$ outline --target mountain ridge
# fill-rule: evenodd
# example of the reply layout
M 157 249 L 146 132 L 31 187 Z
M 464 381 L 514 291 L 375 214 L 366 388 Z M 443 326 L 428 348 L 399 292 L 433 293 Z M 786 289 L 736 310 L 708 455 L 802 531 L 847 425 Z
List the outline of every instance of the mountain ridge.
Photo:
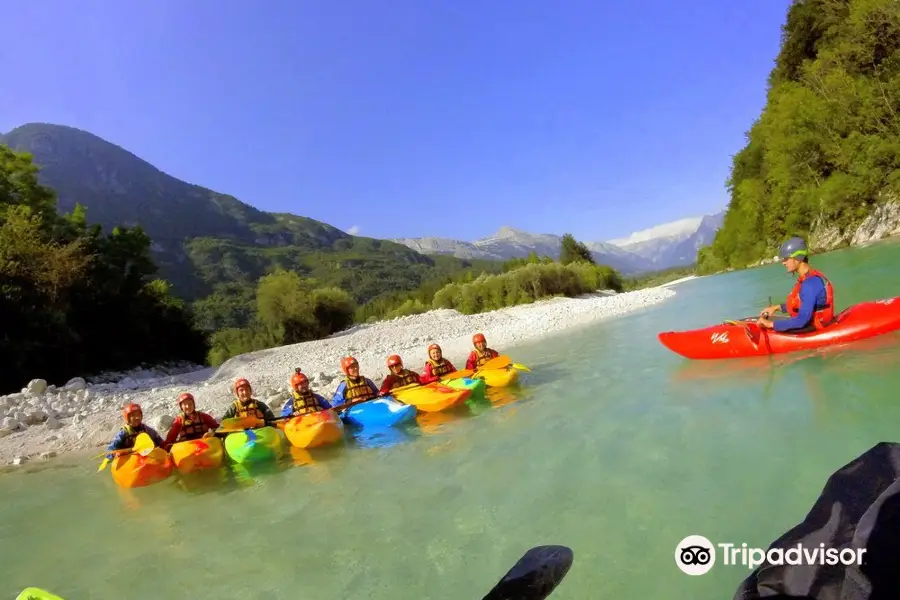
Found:
M 172 177 L 125 148 L 80 128 L 48 123 L 27 123 L 0 136 L 0 143 L 31 154 L 39 169 L 38 180 L 57 194 L 57 211 L 70 212 L 77 203 L 86 207 L 88 224 L 100 224 L 108 233 L 113 227 L 139 224 L 152 240 L 152 253 L 163 277 L 172 283 L 176 295 L 192 301 L 208 296 L 224 285 L 233 288 L 223 295 L 230 296 L 256 287 L 259 277 L 278 267 L 288 268 L 325 284 L 348 289 L 359 303 L 396 290 L 411 290 L 432 277 L 445 275 L 472 266 L 472 261 L 425 255 L 391 241 L 352 235 L 324 222 L 287 213 L 266 213 L 232 196 Z
M 582 241 L 591 251 L 597 263 L 607 264 L 627 275 L 637 274 L 696 264 L 698 249 L 711 244 L 724 219 L 724 210 L 712 214 L 687 218 L 654 226 L 617 240 L 599 241 Z M 460 258 L 495 260 L 506 260 L 525 257 L 531 252 L 558 259 L 562 235 L 543 233 L 536 234 L 505 225 L 493 234 L 473 241 L 468 241 L 437 237 L 389 238 L 392 241 L 403 244 L 421 253 L 450 255 Z

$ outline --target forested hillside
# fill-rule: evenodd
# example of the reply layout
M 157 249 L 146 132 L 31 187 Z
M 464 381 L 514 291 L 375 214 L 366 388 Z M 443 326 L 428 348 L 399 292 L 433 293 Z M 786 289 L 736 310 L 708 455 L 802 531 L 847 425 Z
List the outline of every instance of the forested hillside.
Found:
M 740 268 L 774 254 L 779 244 L 790 235 L 810 236 L 820 226 L 835 226 L 844 229 L 857 226 L 878 203 L 891 199 L 900 185 L 900 6 L 897 0 L 798 0 L 791 4 L 783 30 L 781 48 L 770 76 L 767 102 L 761 115 L 748 132 L 746 146 L 735 155 L 728 184 L 731 199 L 723 224 L 712 245 L 699 251 L 698 270 L 707 273 L 729 268 Z
M 152 241 L 151 254 L 163 278 L 171 282 L 173 294 L 189 302 L 200 300 L 195 307 L 200 325 L 206 330 L 247 325 L 258 279 L 278 268 L 287 269 L 316 280 L 322 286 L 338 287 L 348 292 L 355 302 L 362 303 L 391 292 L 414 289 L 431 280 L 445 278 L 472 268 L 497 272 L 501 263 L 426 256 L 398 243 L 350 235 L 330 225 L 303 216 L 264 212 L 231 196 L 173 178 L 132 153 L 89 132 L 61 125 L 31 122 L 0 137 L 0 143 L 31 154 L 39 167 L 38 180 L 56 193 L 60 213 L 72 212 L 77 202 L 85 207 L 87 223 L 101 225 L 109 232 L 113 227 L 139 225 Z M 297 198 L 298 208 L 310 199 Z

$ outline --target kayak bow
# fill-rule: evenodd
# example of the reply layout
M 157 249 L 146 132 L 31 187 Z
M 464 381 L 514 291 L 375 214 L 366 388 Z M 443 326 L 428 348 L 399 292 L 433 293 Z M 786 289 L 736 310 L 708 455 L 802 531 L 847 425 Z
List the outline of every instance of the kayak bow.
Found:
M 687 331 L 658 333 L 658 339 L 666 348 L 686 358 L 702 360 L 751 357 L 794 352 L 857 341 L 900 330 L 900 296 L 876 301 L 862 302 L 847 308 L 837 316 L 834 323 L 823 330 L 804 333 L 782 333 L 760 328 L 753 322 L 729 322 L 704 328 Z

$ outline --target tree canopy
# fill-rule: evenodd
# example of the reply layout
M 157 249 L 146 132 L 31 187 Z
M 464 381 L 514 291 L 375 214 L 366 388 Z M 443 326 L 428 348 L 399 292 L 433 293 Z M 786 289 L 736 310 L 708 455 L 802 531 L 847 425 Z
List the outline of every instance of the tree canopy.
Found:
M 57 215 L 55 193 L 38 183 L 37 170 L 29 156 L 0 145 L 0 327 L 0 391 L 14 391 L 35 376 L 64 383 L 67 378 L 106 369 L 127 368 L 142 363 L 157 363 L 173 360 L 203 362 L 208 348 L 204 335 L 192 328 L 191 316 L 180 301 L 169 295 L 169 283 L 155 278 L 156 266 L 150 257 L 150 240 L 140 228 L 114 228 L 109 235 L 103 235 L 100 226 L 87 227 L 84 208 L 78 204 L 70 214 Z
M 724 223 L 711 246 L 699 250 L 698 271 L 704 272 L 743 267 L 764 257 L 771 257 L 782 240 L 795 234 L 809 239 L 818 226 L 834 226 L 843 231 L 858 224 L 877 204 L 897 193 L 900 182 L 900 67 L 900 4 L 894 0 L 796 0 L 790 7 L 782 33 L 781 49 L 770 77 L 766 106 L 747 134 L 747 144 L 734 157 L 727 185 L 731 197 Z M 816 249 L 816 238 L 812 236 L 811 245 Z

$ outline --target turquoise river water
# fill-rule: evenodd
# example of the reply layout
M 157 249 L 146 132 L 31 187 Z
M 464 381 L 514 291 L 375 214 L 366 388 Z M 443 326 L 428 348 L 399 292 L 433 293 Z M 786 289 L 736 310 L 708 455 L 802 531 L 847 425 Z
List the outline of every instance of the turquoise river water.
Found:
M 223 476 L 221 481 L 166 482 L 138 490 L 122 490 L 85 455 L 63 457 L 0 473 L 0 598 L 12 598 L 26 586 L 39 586 L 70 600 L 127 598 L 406 599 L 480 599 L 530 546 L 561 543 L 574 549 L 576 563 L 550 600 L 655 599 L 730 599 L 748 568 L 718 565 L 701 577 L 684 576 L 674 563 L 675 544 L 689 534 L 763 548 L 805 516 L 829 474 L 878 442 L 899 440 L 900 336 L 892 334 L 850 346 L 771 359 L 691 362 L 670 353 L 655 339 L 659 331 L 692 328 L 756 313 L 772 298 L 782 298 L 793 283 L 779 264 L 682 283 L 675 299 L 627 317 L 560 334 L 509 351 L 515 360 L 533 368 L 518 388 L 498 392 L 494 404 L 475 414 L 441 422 L 426 422 L 379 444 L 352 444 L 311 453 L 296 451 L 281 465 Z M 891 241 L 864 248 L 836 251 L 813 260 L 835 283 L 839 309 L 859 301 L 900 295 L 900 243 Z

